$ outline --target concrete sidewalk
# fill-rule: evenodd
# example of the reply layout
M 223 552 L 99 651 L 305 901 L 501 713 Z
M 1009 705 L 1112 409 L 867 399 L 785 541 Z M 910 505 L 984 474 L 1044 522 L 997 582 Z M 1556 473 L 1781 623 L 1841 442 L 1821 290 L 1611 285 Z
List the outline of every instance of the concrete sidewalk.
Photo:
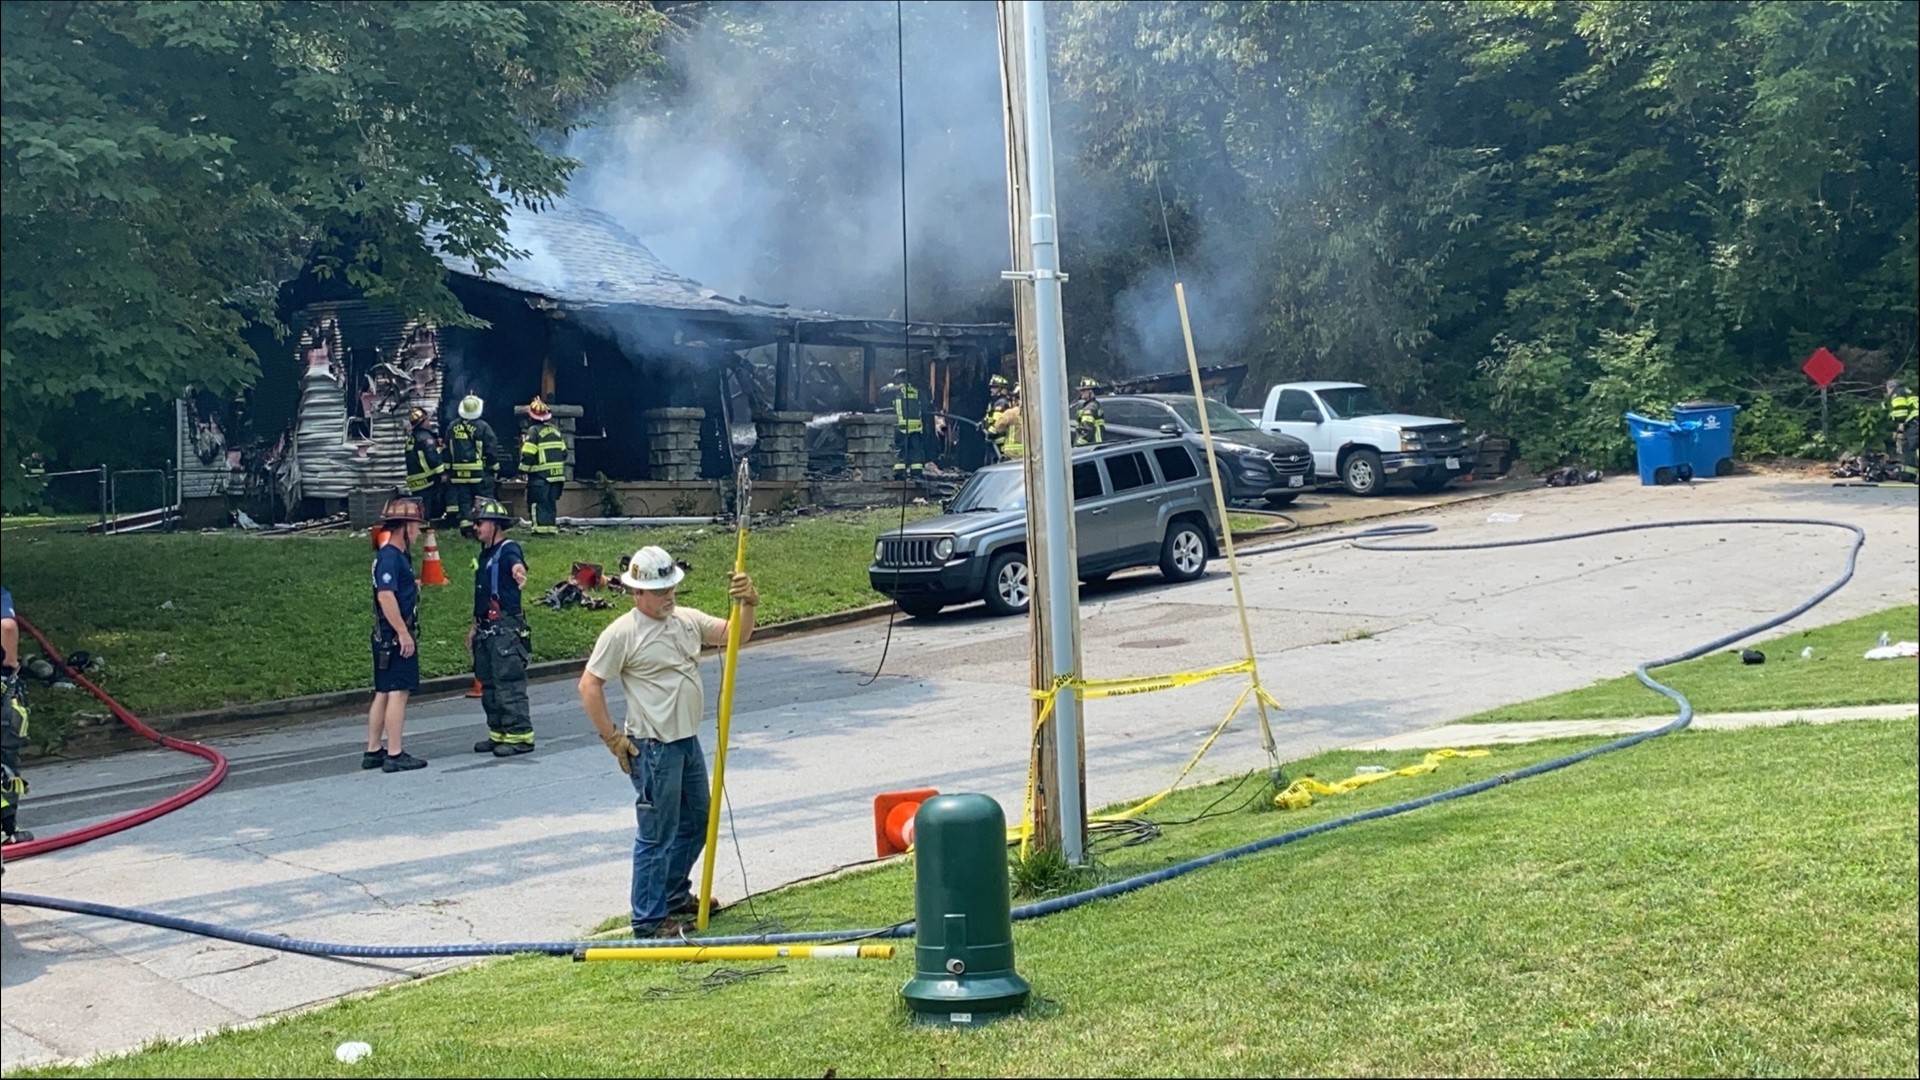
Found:
M 531 687 L 538 752 L 502 761 L 469 752 L 483 725 L 477 703 L 454 697 L 409 708 L 408 749 L 431 760 L 428 770 L 391 775 L 357 769 L 365 716 L 358 708 L 213 741 L 232 761 L 227 781 L 206 798 L 136 829 L 7 865 L 6 889 L 137 907 L 300 938 L 365 944 L 572 939 L 626 908 L 633 827 L 633 792 L 583 718 L 571 679 Z M 1813 526 L 1712 525 L 1473 553 L 1365 551 L 1338 544 L 1247 557 L 1242 576 L 1262 678 L 1284 705 L 1273 721 L 1282 760 L 1434 729 L 1458 717 L 1583 686 L 1790 608 L 1838 572 L 1847 536 Z M 726 780 L 735 821 L 715 870 L 716 894 L 731 899 L 872 857 L 871 797 L 914 786 L 985 793 L 1018 812 L 1026 775 L 1029 714 L 1027 620 L 989 618 L 975 606 L 931 620 L 876 621 L 759 644 L 742 654 Z M 154 1037 L 188 1037 L 444 969 L 459 962 L 344 962 L 284 954 L 111 921 L 8 907 L 0 918 L 0 1062 L 5 1068 L 131 1049 Z M 1854 520 L 1870 532 L 1853 584 L 1777 634 L 1914 602 L 1920 582 L 1920 521 L 1912 488 L 1847 488 L 1777 477 L 1738 477 L 1659 489 L 1618 481 L 1439 507 L 1424 515 L 1449 543 L 1535 537 L 1630 523 L 1736 515 Z M 1144 572 L 1083 588 L 1080 614 L 1086 675 L 1106 679 L 1204 669 L 1243 655 L 1231 581 L 1218 563 L 1201 580 L 1173 587 Z M 1102 806 L 1164 788 L 1246 685 L 1232 677 L 1177 690 L 1086 703 L 1087 801 Z M 204 776 L 205 763 L 178 753 L 150 750 L 35 765 L 22 824 L 46 836 L 141 807 Z M 1197 784 L 1259 767 L 1266 760 L 1251 709 L 1242 711 L 1188 781 Z M 710 697 L 718 694 L 717 661 L 702 664 Z
M 1622 735 L 1657 729 L 1673 721 L 1674 715 L 1651 717 L 1496 723 L 1452 724 L 1356 744 L 1346 749 L 1380 751 L 1495 745 L 1595 735 Z M 1920 715 L 1920 703 L 1815 709 L 1696 714 L 1688 729 L 1725 730 L 1762 726 L 1782 726 L 1799 723 L 1820 724 L 1861 720 L 1896 720 Z

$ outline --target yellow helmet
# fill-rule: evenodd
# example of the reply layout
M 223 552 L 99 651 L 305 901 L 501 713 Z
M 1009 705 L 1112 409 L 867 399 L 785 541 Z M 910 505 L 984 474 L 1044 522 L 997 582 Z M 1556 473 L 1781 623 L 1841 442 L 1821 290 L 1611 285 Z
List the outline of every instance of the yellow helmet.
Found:
M 537 421 L 544 421 L 551 418 L 551 411 L 541 398 L 537 396 L 529 403 L 528 412 L 529 417 Z

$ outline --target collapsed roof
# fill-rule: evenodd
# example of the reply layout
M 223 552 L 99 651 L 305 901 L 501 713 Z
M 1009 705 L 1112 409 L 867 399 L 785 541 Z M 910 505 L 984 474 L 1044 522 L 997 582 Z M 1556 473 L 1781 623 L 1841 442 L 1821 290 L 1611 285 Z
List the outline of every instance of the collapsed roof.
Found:
M 457 275 L 542 299 L 552 306 L 575 311 L 619 310 L 624 314 L 665 318 L 716 338 L 751 345 L 786 341 L 798 344 L 899 346 L 904 336 L 915 346 L 929 346 L 940 340 L 999 346 L 1013 332 L 1010 324 L 944 324 L 861 318 L 722 294 L 666 266 L 646 245 L 611 217 L 564 198 L 538 212 L 510 206 L 507 226 L 511 244 L 528 253 L 484 274 L 469 257 L 445 250 L 442 231 L 429 229 L 426 238 L 445 268 Z

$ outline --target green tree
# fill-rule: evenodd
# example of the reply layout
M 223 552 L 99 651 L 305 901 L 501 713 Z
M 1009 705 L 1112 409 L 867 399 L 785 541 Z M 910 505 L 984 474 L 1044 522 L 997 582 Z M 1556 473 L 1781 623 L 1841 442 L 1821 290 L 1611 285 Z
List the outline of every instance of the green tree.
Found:
M 129 403 L 173 395 L 189 383 L 224 390 L 249 384 L 257 361 L 239 335 L 247 318 L 270 320 L 274 288 L 311 255 L 377 300 L 445 321 L 460 318 L 421 229 L 435 230 L 448 248 L 490 267 L 512 253 L 503 229 L 508 204 L 539 206 L 562 192 L 573 162 L 547 150 L 544 138 L 567 129 L 581 104 L 644 63 L 665 20 L 645 3 L 369 2 L 110 3 L 13 1 L 0 6 L 0 202 L 3 461 L 8 505 L 17 503 L 19 466 L 43 429 L 83 394 Z

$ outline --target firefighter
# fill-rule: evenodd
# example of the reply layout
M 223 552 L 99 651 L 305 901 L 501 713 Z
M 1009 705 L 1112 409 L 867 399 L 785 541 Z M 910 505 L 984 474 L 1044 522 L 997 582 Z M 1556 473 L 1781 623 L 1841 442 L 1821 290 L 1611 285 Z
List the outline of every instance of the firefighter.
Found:
M 912 383 L 908 369 L 902 366 L 893 372 L 893 381 L 881 389 L 882 400 L 895 416 L 895 438 L 898 455 L 892 471 L 895 480 L 911 478 L 916 481 L 923 479 L 925 462 L 927 458 L 924 407 L 919 388 Z
M 458 406 L 458 419 L 449 429 L 448 451 L 449 483 L 458 510 L 460 527 L 465 530 L 473 526 L 472 509 L 477 502 L 496 498 L 495 475 L 500 457 L 498 440 L 492 428 L 482 417 L 484 402 L 477 394 L 467 393 Z
M 408 412 L 411 429 L 406 478 L 406 486 L 409 494 L 421 500 L 427 520 L 431 522 L 444 514 L 446 506 L 446 464 L 431 425 L 429 411 L 416 405 Z
M 1096 397 L 1098 382 L 1091 377 L 1083 376 L 1078 383 L 1079 397 L 1072 407 L 1072 419 L 1074 423 L 1073 445 L 1078 446 L 1092 445 L 1104 442 L 1105 421 L 1102 409 Z
M 531 531 L 535 535 L 557 535 L 557 505 L 564 488 L 565 462 L 567 450 L 564 438 L 558 427 L 552 423 L 551 411 L 541 398 L 535 397 L 527 408 L 531 422 L 521 440 L 520 471 L 527 476 L 529 504 L 533 523 Z
M 1020 412 L 1020 385 L 1016 383 L 1008 391 L 1007 403 L 991 424 L 990 431 L 1004 459 L 1024 458 L 1025 450 L 1021 435 Z
M 25 691 L 20 679 L 17 623 L 10 591 L 0 586 L 0 646 L 4 646 L 4 660 L 0 664 L 0 844 L 11 844 L 33 840 L 33 834 L 16 829 L 18 806 L 28 787 L 21 773 L 20 750 L 28 728 L 28 709 Z
M 482 687 L 482 702 L 489 734 L 474 745 L 474 752 L 506 757 L 533 751 L 535 744 L 527 688 L 527 666 L 530 656 L 531 634 L 522 609 L 522 593 L 529 573 L 520 545 L 504 535 L 516 520 L 497 500 L 485 499 L 473 511 L 475 533 L 483 548 L 475 563 L 473 618 L 466 640 L 474 662 L 473 670 Z
M 1000 458 L 1007 456 L 1002 446 L 1005 437 L 997 431 L 996 423 L 999 417 L 1009 406 L 1008 393 L 1009 384 L 1006 376 L 996 373 L 989 378 L 989 401 L 982 422 L 982 430 Z
M 367 747 L 361 760 L 361 769 L 382 769 L 386 774 L 423 768 L 428 763 L 407 753 L 403 748 L 405 709 L 410 697 L 419 687 L 418 628 L 418 586 L 408 553 L 429 521 L 424 507 L 418 498 L 404 497 L 389 499 L 381 515 L 389 532 L 372 565 L 374 627 L 371 636 L 375 691 L 368 716 Z
M 1907 482 L 1920 482 L 1920 473 L 1916 467 L 1917 450 L 1920 450 L 1920 399 L 1900 378 L 1889 379 L 1885 388 L 1893 431 L 1893 450 L 1900 480 Z

